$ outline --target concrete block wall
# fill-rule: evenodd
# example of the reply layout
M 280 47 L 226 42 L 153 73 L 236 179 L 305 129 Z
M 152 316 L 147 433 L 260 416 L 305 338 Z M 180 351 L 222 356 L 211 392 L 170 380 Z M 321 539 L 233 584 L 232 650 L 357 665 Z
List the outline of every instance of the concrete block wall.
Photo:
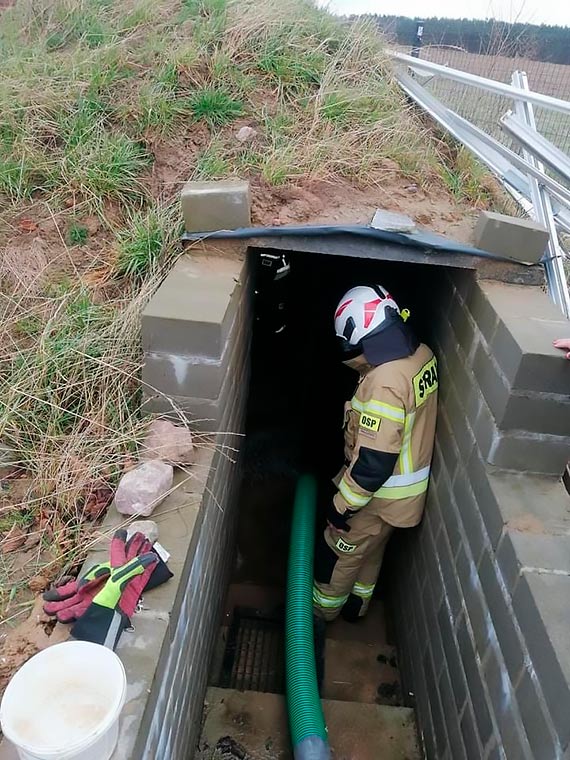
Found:
M 144 312 L 142 321 L 144 360 L 142 376 L 146 410 L 171 416 L 188 415 L 193 427 L 204 430 L 219 431 L 222 425 L 225 399 L 235 381 L 241 359 L 239 342 L 232 337 L 248 327 L 250 318 L 248 295 L 249 278 L 241 256 L 226 257 L 204 251 L 198 254 L 184 256 L 180 258 Z
M 191 757 L 198 740 L 209 666 L 218 631 L 223 603 L 234 559 L 235 531 L 237 516 L 237 488 L 239 484 L 239 466 L 236 462 L 241 442 L 239 435 L 243 430 L 249 371 L 249 324 L 245 316 L 228 335 L 228 343 L 233 344 L 236 356 L 233 366 L 232 382 L 223 389 L 218 399 L 218 423 L 220 432 L 215 439 L 216 450 L 205 489 L 200 522 L 195 530 L 185 569 L 185 591 L 180 598 L 171 639 L 165 643 L 165 656 L 157 686 L 158 693 L 151 713 L 152 717 L 141 758 L 149 760 L 160 757 L 174 759 Z
M 152 760 L 156 758 L 185 758 L 191 756 L 198 739 L 209 665 L 218 630 L 222 606 L 234 557 L 237 493 L 240 467 L 237 463 L 243 428 L 249 376 L 250 323 L 251 319 L 247 264 L 242 261 L 213 261 L 206 256 L 191 260 L 182 259 L 162 286 L 159 307 L 150 303 L 143 325 L 147 361 L 153 369 L 161 348 L 166 345 L 169 351 L 177 351 L 180 362 L 189 362 L 182 390 L 190 389 L 195 398 L 183 397 L 188 412 L 196 412 L 201 398 L 215 403 L 215 422 L 218 432 L 213 441 L 215 451 L 204 491 L 200 512 L 184 567 L 180 594 L 172 617 L 170 634 L 164 644 L 152 698 L 146 708 L 147 726 L 140 734 L 140 747 L 134 756 Z M 161 303 L 169 303 L 168 290 L 172 283 L 176 291 L 184 275 L 195 286 L 186 290 L 187 299 L 192 300 L 195 293 L 200 293 L 202 299 L 191 306 L 193 318 L 185 326 L 177 325 L 178 331 L 157 329 L 155 319 Z M 194 356 L 185 357 L 191 349 L 204 351 L 202 363 Z M 151 370 L 147 364 L 144 375 L 148 377 Z
M 570 384 L 570 366 L 551 348 L 552 338 L 568 334 L 570 326 L 540 289 L 477 281 L 472 274 L 449 271 L 439 278 L 433 342 L 440 364 L 440 407 L 432 474 L 425 517 L 418 529 L 400 531 L 391 556 L 392 609 L 399 647 L 404 692 L 416 707 L 419 728 L 427 758 L 441 760 L 488 760 L 496 758 L 548 760 L 570 756 L 570 611 L 570 498 L 559 478 L 570 455 L 568 391 Z

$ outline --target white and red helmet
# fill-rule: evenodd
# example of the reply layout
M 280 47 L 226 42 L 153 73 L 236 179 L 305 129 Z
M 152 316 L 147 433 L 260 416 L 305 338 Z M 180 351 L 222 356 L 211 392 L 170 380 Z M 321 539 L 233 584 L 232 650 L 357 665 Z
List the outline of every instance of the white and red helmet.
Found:
M 343 352 L 348 357 L 354 357 L 363 352 L 362 343 L 364 339 L 380 332 L 401 318 L 398 305 L 386 289 L 379 285 L 359 286 L 350 289 L 340 301 L 335 312 L 335 332 L 341 343 Z

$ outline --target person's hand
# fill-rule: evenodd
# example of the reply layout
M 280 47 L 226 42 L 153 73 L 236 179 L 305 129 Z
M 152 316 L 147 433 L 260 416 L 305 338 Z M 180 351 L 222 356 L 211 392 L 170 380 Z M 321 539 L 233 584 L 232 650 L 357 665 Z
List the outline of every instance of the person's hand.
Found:
M 566 355 L 566 359 L 570 360 L 570 337 L 565 339 L 558 339 L 553 342 L 554 347 L 567 351 Z
M 355 514 L 349 510 L 340 515 L 333 502 L 331 502 L 328 507 L 327 512 L 327 523 L 331 529 L 339 533 L 343 533 L 344 534 L 350 532 L 350 527 L 347 521 Z

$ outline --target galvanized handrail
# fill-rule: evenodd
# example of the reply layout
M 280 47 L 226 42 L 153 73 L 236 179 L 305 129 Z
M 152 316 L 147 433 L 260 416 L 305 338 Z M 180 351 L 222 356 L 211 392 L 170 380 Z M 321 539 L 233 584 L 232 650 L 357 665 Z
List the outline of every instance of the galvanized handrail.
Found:
M 501 126 L 512 137 L 529 153 L 538 158 L 570 182 L 570 158 L 560 149 L 533 128 L 529 127 L 518 115 L 519 111 L 517 109 L 517 117 L 510 111 L 500 119 Z M 525 106 L 525 101 L 517 101 L 515 106 Z M 516 74 L 525 72 L 514 72 Z
M 570 318 L 570 297 L 567 280 L 563 264 L 564 258 L 562 250 L 558 241 L 557 231 L 550 198 L 544 186 L 540 184 L 536 178 L 529 177 L 531 196 L 533 207 L 532 216 L 549 231 L 549 240 L 544 263 L 549 292 L 553 301 L 561 307 L 566 316 Z M 536 124 L 533 106 L 530 102 L 515 101 L 515 110 L 521 124 L 530 134 L 524 133 L 528 142 L 533 143 L 533 137 L 541 137 L 536 131 Z M 525 72 L 515 71 L 512 77 L 513 85 L 524 91 L 528 91 L 528 80 Z M 527 148 L 523 146 L 523 157 L 539 171 L 544 171 L 544 167 Z
M 548 151 L 549 143 L 538 135 L 534 118 L 533 103 L 570 113 L 570 103 L 529 91 L 526 76 L 513 76 L 513 85 L 507 85 L 402 54 L 393 54 L 393 58 L 408 64 L 411 69 L 421 69 L 504 95 L 512 97 L 518 117 L 519 135 L 524 133 L 525 141 L 522 157 L 442 103 L 415 79 L 401 69 L 396 69 L 396 78 L 403 90 L 454 137 L 468 148 L 491 169 L 526 212 L 542 223 L 550 232 L 550 242 L 543 261 L 549 292 L 552 299 L 570 318 L 570 297 L 563 265 L 564 255 L 558 241 L 556 225 L 570 232 L 570 190 L 544 172 L 540 159 L 545 152 L 553 160 Z M 564 158 L 557 167 L 564 177 L 568 157 L 563 154 Z
M 511 85 L 452 68 L 397 52 L 390 52 L 391 56 L 397 60 L 407 64 L 412 69 L 419 72 L 426 72 L 433 74 L 502 95 L 514 100 L 529 102 L 547 109 L 570 114 L 570 102 L 565 100 L 546 95 L 529 90 L 524 92 Z

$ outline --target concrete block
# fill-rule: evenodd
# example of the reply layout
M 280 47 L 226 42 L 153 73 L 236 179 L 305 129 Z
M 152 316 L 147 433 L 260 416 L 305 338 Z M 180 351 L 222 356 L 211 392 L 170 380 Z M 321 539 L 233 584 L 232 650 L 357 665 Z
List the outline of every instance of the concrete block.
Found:
M 460 400 L 460 395 L 463 390 L 454 386 L 450 389 L 445 405 L 447 417 L 450 425 L 452 435 L 457 445 L 459 452 L 460 463 L 466 461 L 471 453 L 475 444 L 475 437 L 467 419 L 465 410 Z
M 515 694 L 528 740 L 531 748 L 534 760 L 550 760 L 561 755 L 561 750 L 558 740 L 550 726 L 550 722 L 547 716 L 548 711 L 542 696 L 538 694 L 531 676 L 525 671 L 521 680 L 517 687 Z
M 540 288 L 485 282 L 479 285 L 500 320 L 490 345 L 493 355 L 511 386 L 516 389 L 537 391 L 548 393 L 568 394 L 568 368 L 561 352 L 552 346 L 552 340 L 569 334 L 570 324 L 559 309 Z
M 455 440 L 452 434 L 449 420 L 445 405 L 440 405 L 436 433 L 436 440 L 440 448 L 443 460 L 449 479 L 453 481 L 459 460 L 459 451 Z
M 448 740 L 448 746 L 451 757 L 458 760 L 465 760 L 466 754 L 462 738 L 458 717 L 460 713 L 456 708 L 449 675 L 444 668 L 439 680 L 438 688 L 445 717 Z
M 227 229 L 233 229 L 250 226 L 251 222 L 251 203 L 249 183 L 238 179 L 231 179 L 219 181 L 189 181 L 183 188 L 181 194 L 181 203 L 186 232 L 206 232 Z
M 474 495 L 463 468 L 461 468 L 457 474 L 453 486 L 453 493 L 457 504 L 458 510 L 475 564 L 477 564 L 484 548 L 490 547 L 490 543 L 486 533 L 482 518 Z
M 180 419 L 180 414 L 186 423 L 191 424 L 193 429 L 202 432 L 214 432 L 220 429 L 221 410 L 223 406 L 223 399 L 207 399 L 160 395 L 145 396 L 142 408 L 143 413 L 159 414 L 173 420 Z
M 408 215 L 381 209 L 377 209 L 370 224 L 370 226 L 376 229 L 398 232 L 408 233 L 418 229 L 415 223 Z
M 467 705 L 460 722 L 460 726 L 467 758 L 470 760 L 480 760 L 483 755 L 483 749 L 480 743 L 471 706 Z
M 441 452 L 436 440 L 434 447 L 432 459 L 431 471 L 430 480 L 430 489 L 433 483 L 433 491 L 437 487 L 437 483 L 440 479 L 443 463 Z
M 487 456 L 487 462 L 500 468 L 521 472 L 562 476 L 568 462 L 569 450 L 569 438 L 561 436 L 555 436 L 537 433 L 497 433 Z
M 219 359 L 234 318 L 242 294 L 238 284 L 244 265 L 241 261 L 208 257 L 197 258 L 183 255 L 178 261 L 147 306 L 142 316 L 143 349 L 147 352 L 156 352 L 186 356 L 198 355 Z
M 230 366 L 235 363 L 236 355 L 242 348 L 244 325 L 240 324 L 240 313 L 235 315 L 233 325 L 228 331 L 228 335 L 220 358 L 215 358 L 197 355 L 189 356 L 177 354 L 168 354 L 156 351 L 149 351 L 145 353 L 142 377 L 148 395 L 152 395 L 155 389 L 169 396 L 211 399 L 217 399 Z
M 419 597 L 419 602 L 416 601 L 415 608 L 419 610 L 424 628 L 427 635 L 427 647 L 431 654 L 435 674 L 440 673 L 444 664 L 444 655 L 443 644 L 437 621 L 438 610 L 432 590 L 428 583 L 424 589 L 423 593 Z M 411 647 L 417 646 L 419 642 L 412 640 Z M 432 686 L 432 682 L 430 682 L 430 689 Z
M 535 264 L 539 262 L 545 251 L 549 238 L 549 234 L 545 227 L 532 220 L 515 217 L 488 211 L 482 211 L 477 222 L 474 232 L 474 242 L 476 246 L 489 252 L 516 259 L 522 262 Z
M 517 535 L 517 531 L 511 532 L 504 533 L 496 550 L 496 557 L 507 592 L 511 597 L 519 580 L 522 566 L 515 551 L 511 537 Z
M 516 625 L 510 599 L 505 596 L 505 591 L 499 569 L 489 552 L 485 551 L 479 567 L 479 576 L 494 628 L 505 663 L 512 683 L 516 683 L 522 668 L 526 651 Z
M 513 604 L 517 619 L 523 634 L 556 731 L 563 749 L 570 743 L 570 722 L 568 718 L 570 711 L 570 661 L 569 612 L 568 601 L 570 593 L 570 577 L 566 576 L 529 573 L 524 573 L 516 588 L 513 599 Z
M 530 571 L 543 572 L 555 574 L 570 575 L 570 535 L 553 535 L 543 532 L 546 528 L 539 521 L 531 521 L 525 524 L 524 519 L 520 522 L 520 530 L 506 530 L 498 547 L 497 558 L 505 584 L 511 595 L 525 567 Z
M 480 659 L 476 653 L 465 619 L 459 622 L 457 630 L 457 637 L 462 664 L 465 672 L 468 689 L 473 707 L 478 734 L 482 746 L 486 745 L 493 732 L 493 727 L 489 704 L 489 699 L 482 675 Z
M 490 699 L 505 753 L 508 758 L 515 758 L 522 760 L 532 760 L 532 754 L 517 707 L 511 682 L 507 673 L 499 650 L 491 646 L 485 659 L 483 671 Z M 505 705 L 509 705 L 509 709 L 505 709 Z
M 499 737 L 498 741 L 494 739 L 491 741 L 487 750 L 486 760 L 505 760 L 505 754 L 504 749 Z
M 467 694 L 467 688 L 463 668 L 460 657 L 458 645 L 454 634 L 453 623 L 446 605 L 442 605 L 438 614 L 438 626 L 441 634 L 445 657 L 445 664 L 449 675 L 455 703 L 453 712 L 460 713 L 463 708 Z
M 447 367 L 449 374 L 449 379 L 452 384 L 459 403 L 462 409 L 461 413 L 462 417 L 469 409 L 472 404 L 472 397 L 477 389 L 477 385 L 466 355 L 460 347 L 456 343 L 455 347 L 451 347 L 446 351 Z
M 472 321 L 469 313 L 462 302 L 457 295 L 452 303 L 449 315 L 450 324 L 459 344 L 468 355 L 474 340 L 475 332 L 475 325 Z
M 424 522 L 422 525 L 422 538 L 420 546 L 424 559 L 426 570 L 426 580 L 431 589 L 435 603 L 435 607 L 438 608 L 443 597 L 444 591 L 444 585 L 443 580 L 437 560 L 435 543 L 428 524 Z
M 459 399 L 463 408 L 463 412 L 465 416 L 471 432 L 475 437 L 475 426 L 481 405 L 485 403 L 485 400 L 477 383 L 471 373 L 472 381 L 466 392 Z
M 512 392 L 500 417 L 497 421 L 500 428 L 506 430 L 518 430 L 562 436 L 568 436 L 570 432 L 570 397 L 566 395 L 543 394 L 532 392 Z M 568 440 L 568 448 L 570 453 L 570 440 Z
M 461 606 L 462 600 L 456 574 L 455 567 L 446 531 L 442 530 L 439 535 L 437 541 L 437 547 L 438 559 L 444 581 L 444 595 L 452 616 L 454 620 L 456 620 L 462 608 Z
M 486 280 L 497 281 L 508 284 L 545 287 L 544 268 L 540 265 L 526 266 L 522 266 L 517 262 L 506 262 L 489 259 L 481 259 L 477 267 L 476 274 L 478 281 Z
M 472 290 L 476 285 L 476 280 L 475 273 L 471 270 L 449 269 L 447 273 L 449 278 L 452 283 L 455 290 L 458 294 L 463 302 L 467 300 Z
M 174 420 L 178 419 L 181 414 L 191 423 L 194 429 L 201 431 L 209 431 L 232 430 L 228 426 L 229 404 L 233 398 L 234 391 L 238 388 L 247 387 L 247 369 L 246 365 L 249 351 L 249 344 L 235 355 L 235 360 L 228 367 L 218 398 L 214 399 L 179 396 L 160 394 L 150 395 L 146 393 L 142 411 L 162 414 Z M 226 440 L 227 445 L 232 445 Z
M 505 380 L 499 367 L 488 354 L 484 346 L 479 344 L 473 362 L 473 372 L 481 389 L 483 395 L 495 418 L 500 418 L 506 406 L 509 396 L 509 388 Z
M 437 681 L 430 655 L 428 650 L 424 658 L 423 664 L 426 675 L 426 680 L 429 691 L 429 704 L 434 730 L 435 741 L 437 752 L 436 757 L 442 756 L 448 748 L 448 738 L 446 728 L 447 719 L 444 715 L 440 698 Z
M 463 543 L 464 539 L 460 523 L 459 511 L 451 492 L 451 488 L 447 486 L 444 479 L 442 479 L 439 491 L 439 501 L 441 509 L 445 532 L 448 538 L 452 557 L 456 557 L 459 550 Z
M 496 497 L 489 483 L 488 476 L 489 467 L 484 462 L 476 447 L 467 461 L 467 471 L 470 483 L 492 547 L 496 547 L 500 538 L 503 527 L 503 520 Z
M 570 497 L 560 482 L 550 477 L 493 471 L 488 473 L 488 481 L 500 511 L 505 530 L 538 534 L 543 533 L 566 534 L 570 527 Z
M 434 730 L 430 708 L 430 696 L 425 686 L 421 685 L 417 690 L 415 697 L 415 706 L 418 724 L 421 728 L 421 732 L 419 738 L 421 745 L 422 756 L 427 758 L 436 757 L 436 747 Z M 2 757 L 1 760 L 13 760 L 11 757 Z M 16 755 L 15 760 L 19 760 Z
M 502 430 L 516 430 L 558 435 L 568 435 L 570 428 L 570 400 L 567 395 L 555 395 L 528 391 L 524 392 L 512 390 L 494 358 L 489 356 L 484 346 L 480 344 L 474 356 L 473 371 L 488 405 L 492 412 L 498 428 Z
M 480 656 L 482 658 L 487 648 L 490 636 L 488 610 L 483 594 L 476 566 L 464 547 L 461 548 L 456 561 L 457 572 L 464 599 L 466 610 L 473 633 L 475 645 Z
M 492 447 L 498 432 L 496 421 L 485 399 L 481 397 L 477 416 L 474 424 L 473 431 L 478 449 L 482 456 L 487 459 Z
M 437 541 L 437 538 L 442 528 L 442 521 L 441 514 L 437 500 L 436 488 L 430 485 L 427 495 L 424 521 L 429 524 L 430 530 L 434 541 Z
M 477 282 L 468 295 L 466 302 L 466 306 L 470 313 L 475 324 L 484 337 L 488 344 L 491 341 L 498 324 L 498 317 L 497 313 L 487 298 L 484 291 Z

